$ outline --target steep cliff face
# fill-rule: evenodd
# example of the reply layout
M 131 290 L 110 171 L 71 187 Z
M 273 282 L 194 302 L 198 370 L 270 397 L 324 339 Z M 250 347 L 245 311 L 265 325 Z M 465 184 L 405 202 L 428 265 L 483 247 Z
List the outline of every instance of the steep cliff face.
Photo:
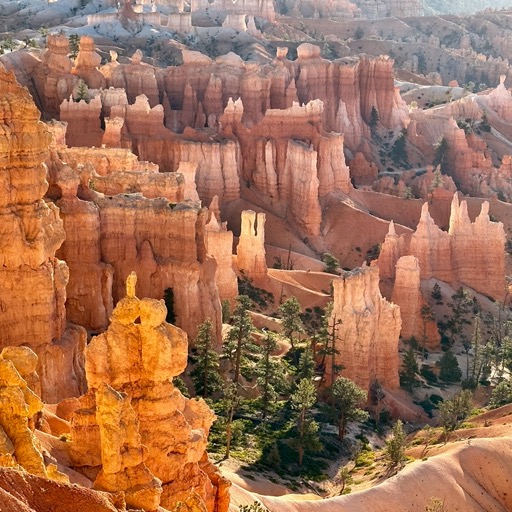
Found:
M 64 35 L 57 35 L 49 34 L 47 37 L 47 48 L 43 53 L 41 63 L 35 71 L 34 79 L 43 110 L 48 119 L 54 118 L 58 118 L 60 105 L 63 100 L 69 98 L 79 78 L 71 73 L 73 64 L 68 55 L 70 51 L 68 38 Z
M 229 300 L 232 304 L 238 293 L 238 288 L 237 277 L 233 268 L 233 257 L 232 253 L 233 241 L 233 233 L 227 229 L 227 223 L 221 222 L 218 201 L 215 196 L 209 207 L 209 218 L 205 228 L 206 252 L 215 259 L 217 266 L 215 273 L 215 279 L 218 289 L 220 301 Z
M 452 262 L 453 270 L 459 281 L 479 292 L 498 300 L 505 300 L 505 250 L 506 236 L 502 222 L 492 222 L 489 217 L 489 202 L 483 202 L 481 211 L 474 223 L 470 221 L 467 210 L 467 204 L 464 200 L 459 204 L 458 196 L 454 195 L 451 210 L 449 233 L 451 237 L 452 251 Z
M 364 389 L 368 390 L 373 380 L 378 380 L 381 385 L 388 388 L 397 388 L 399 384 L 399 368 L 398 343 L 401 326 L 400 308 L 384 299 L 379 291 L 379 271 L 377 266 L 368 267 L 364 266 L 344 275 L 340 278 L 333 280 L 333 293 L 334 305 L 331 320 L 336 326 L 336 347 L 340 353 L 336 355 L 336 362 L 344 367 L 343 376 L 350 378 Z
M 0 303 L 1 307 L 0 326 L 2 334 L 0 346 L 28 344 L 39 356 L 40 365 L 38 370 L 43 383 L 43 398 L 47 400 L 57 399 L 80 391 L 83 378 L 80 374 L 80 348 L 85 341 L 85 334 L 77 330 L 65 334 L 65 289 L 68 279 L 68 267 L 54 255 L 64 239 L 64 229 L 56 207 L 42 199 L 47 189 L 46 170 L 43 164 L 50 141 L 50 135 L 39 119 L 39 113 L 27 91 L 18 85 L 11 74 L 0 68 L 0 191 L 0 283 Z
M 392 302 L 400 307 L 400 312 L 402 320 L 401 337 L 406 340 L 413 337 L 419 342 L 422 347 L 434 348 L 439 345 L 440 338 L 436 323 L 433 318 L 430 310 L 422 309 L 427 306 L 421 294 L 420 287 L 420 269 L 417 258 L 413 256 L 403 256 L 396 262 L 396 274 L 392 294 Z
M 424 203 L 418 225 L 410 240 L 402 236 L 397 236 L 392 223 L 381 249 L 377 264 L 381 270 L 381 279 L 394 282 L 392 300 L 402 307 L 403 332 L 401 336 L 408 337 L 412 335 L 420 339 L 427 335 L 427 344 L 434 347 L 440 338 L 437 330 L 432 322 L 424 322 L 421 316 L 421 306 L 425 304 L 419 293 L 419 280 L 433 278 L 450 283 L 453 287 L 466 286 L 496 300 L 503 300 L 505 295 L 505 231 L 501 222 L 492 222 L 489 217 L 489 204 L 484 202 L 479 216 L 473 222 L 469 219 L 466 201 L 459 202 L 458 195 L 454 194 L 451 206 L 450 225 L 448 232 L 442 230 L 436 225 L 429 212 L 428 203 Z M 383 283 L 384 288 L 390 283 Z
M 250 211 L 242 211 L 241 227 L 241 231 L 237 248 L 237 265 L 239 270 L 245 276 L 257 283 L 264 281 L 267 277 L 267 268 L 264 243 L 265 239 L 265 221 L 266 217 L 264 213 L 257 213 Z
M 80 200 L 76 195 L 79 184 L 79 179 L 72 169 L 65 167 L 58 159 L 54 159 L 51 165 L 60 167 L 58 171 L 58 181 L 62 196 L 57 202 L 64 225 L 66 239 L 58 252 L 58 256 L 67 262 L 69 270 L 69 281 L 67 287 L 66 315 L 69 320 L 88 329 L 95 331 L 106 330 L 113 305 L 112 300 L 113 267 L 101 261 L 101 254 L 99 234 L 100 230 L 100 222 L 99 209 L 91 202 Z
M 172 384 L 172 379 L 185 369 L 187 362 L 187 337 L 183 331 L 165 322 L 166 309 L 162 301 L 135 298 L 136 275 L 132 273 L 127 279 L 126 294 L 113 311 L 111 324 L 107 332 L 93 339 L 86 350 L 86 372 L 90 391 L 80 399 L 82 407 L 76 411 L 72 419 L 73 442 L 71 455 L 76 466 L 92 466 L 100 470 L 94 484 L 96 488 L 110 490 L 125 489 L 128 505 L 154 510 L 159 503 L 169 510 L 195 491 L 208 511 L 227 512 L 229 506 L 228 483 L 204 457 L 208 432 L 215 416 L 202 399 L 186 400 Z
M 452 252 L 450 236 L 447 232 L 443 231 L 436 225 L 429 212 L 428 203 L 423 204 L 420 220 L 415 232 L 412 236 L 408 253 L 417 256 L 421 272 L 421 278 L 428 279 L 434 277 L 442 281 L 449 282 L 453 282 L 452 256 Z
M 270 201 L 269 208 L 284 217 L 292 223 L 296 223 L 309 234 L 319 235 L 321 220 L 320 198 L 337 189 L 348 193 L 351 187 L 348 168 L 345 163 L 343 151 L 343 137 L 337 134 L 326 134 L 322 128 L 322 117 L 325 108 L 320 100 L 312 101 L 301 107 L 296 101 L 287 109 L 268 109 L 257 124 L 248 129 L 244 123 L 245 105 L 240 98 L 236 102 L 230 101 L 220 119 L 223 134 L 227 136 L 235 135 L 240 142 L 244 172 L 243 178 L 253 183 Z

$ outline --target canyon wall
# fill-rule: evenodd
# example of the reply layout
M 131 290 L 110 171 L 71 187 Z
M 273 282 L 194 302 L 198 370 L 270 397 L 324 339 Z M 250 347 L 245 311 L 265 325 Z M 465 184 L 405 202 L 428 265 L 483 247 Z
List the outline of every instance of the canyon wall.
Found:
M 43 197 L 48 187 L 44 163 L 51 138 L 49 133 L 39 119 L 40 115 L 26 89 L 19 86 L 13 76 L 0 67 L 0 93 L 2 107 L 0 111 L 0 125 L 4 136 L 0 138 L 0 233 L 0 306 L 0 327 L 2 334 L 0 346 L 28 344 L 39 357 L 38 373 L 41 377 L 44 400 L 51 401 L 81 392 L 83 388 L 83 372 L 81 354 L 85 341 L 85 331 L 72 327 L 66 330 L 65 301 L 69 271 L 67 265 L 54 255 L 65 239 L 63 223 L 54 204 L 45 202 Z
M 368 391 L 372 382 L 377 379 L 383 387 L 391 389 L 399 387 L 399 363 L 398 344 L 401 326 L 400 308 L 383 298 L 379 289 L 379 269 L 375 266 L 370 267 L 364 266 L 333 280 L 333 308 L 331 321 L 336 327 L 336 349 L 340 352 L 335 357 L 336 363 L 343 366 L 342 376 L 349 378 L 361 387 Z

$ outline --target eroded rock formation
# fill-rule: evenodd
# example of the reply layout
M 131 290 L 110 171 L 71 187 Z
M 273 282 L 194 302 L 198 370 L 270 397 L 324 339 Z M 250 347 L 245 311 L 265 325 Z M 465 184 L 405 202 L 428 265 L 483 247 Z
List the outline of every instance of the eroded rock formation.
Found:
M 365 390 L 369 389 L 372 382 L 376 379 L 383 386 L 391 389 L 399 386 L 399 368 L 398 343 L 401 326 L 400 308 L 383 298 L 379 289 L 379 269 L 375 266 L 364 266 L 333 280 L 333 308 L 331 320 L 336 326 L 336 347 L 339 352 L 335 357 L 336 363 L 343 365 L 343 376 L 350 378 Z M 329 374 L 328 364 L 325 371 Z
M 68 478 L 58 471 L 55 463 L 46 467 L 38 442 L 33 433 L 35 415 L 43 409 L 43 403 L 33 390 L 38 387 L 39 379 L 36 370 L 38 363 L 37 355 L 27 347 L 5 347 L 0 354 L 0 466 L 22 468 L 31 474 L 62 482 L 69 482 Z
M 187 337 L 183 331 L 165 322 L 166 308 L 162 301 L 151 299 L 138 299 L 135 295 L 136 276 L 132 273 L 126 282 L 126 297 L 120 300 L 113 312 L 111 324 L 106 332 L 92 340 L 86 351 L 86 373 L 90 391 L 80 399 L 81 407 L 72 418 L 73 445 L 71 453 L 75 465 L 96 467 L 99 471 L 94 484 L 96 488 L 126 490 L 127 504 L 153 511 L 158 504 L 170 509 L 193 492 L 199 495 L 209 511 L 227 512 L 229 504 L 228 482 L 220 476 L 205 456 L 208 431 L 214 419 L 213 413 L 201 399 L 186 400 L 172 384 L 172 379 L 185 369 L 187 362 Z
M 241 231 L 237 248 L 237 265 L 239 270 L 244 276 L 257 283 L 263 282 L 267 276 L 267 267 L 265 255 L 265 214 L 263 213 L 257 213 L 250 211 L 242 211 L 241 227 Z
M 0 346 L 28 344 L 40 358 L 38 372 L 41 377 L 43 397 L 47 401 L 57 400 L 81 392 L 83 384 L 81 352 L 85 343 L 85 333 L 77 328 L 66 329 L 65 304 L 68 278 L 68 268 L 64 262 L 57 259 L 55 254 L 65 237 L 62 221 L 54 204 L 43 201 L 43 197 L 48 187 L 44 163 L 51 137 L 39 119 L 40 115 L 26 89 L 19 86 L 12 75 L 0 67 L 0 181 L 0 303 L 1 307 L 0 324 L 1 335 Z

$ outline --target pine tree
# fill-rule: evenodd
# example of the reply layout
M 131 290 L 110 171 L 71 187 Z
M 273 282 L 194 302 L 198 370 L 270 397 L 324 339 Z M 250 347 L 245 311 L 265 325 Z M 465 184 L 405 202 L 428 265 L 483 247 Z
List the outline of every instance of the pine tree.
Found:
M 378 111 L 375 106 L 372 106 L 371 112 L 370 113 L 370 117 L 369 124 L 371 132 L 372 137 L 375 135 L 377 126 L 379 122 L 380 118 Z
M 74 97 L 74 101 L 78 103 L 79 102 L 83 100 L 88 104 L 90 100 L 89 95 L 89 90 L 86 83 L 82 80 L 80 80 Z
M 400 374 L 400 380 L 402 387 L 412 392 L 412 388 L 416 385 L 416 375 L 418 374 L 419 370 L 415 355 L 414 350 L 412 346 L 405 352 L 402 364 L 402 370 Z
M 223 408 L 225 409 L 226 419 L 226 437 L 225 458 L 230 458 L 230 453 L 232 438 L 232 428 L 234 415 L 240 404 L 240 398 L 238 394 L 238 386 L 232 382 L 228 382 L 224 390 L 224 397 L 222 401 Z
M 359 407 L 367 400 L 367 393 L 355 384 L 352 380 L 342 377 L 337 378 L 332 387 L 333 408 L 338 426 L 338 435 L 340 440 L 343 440 L 346 432 L 346 427 L 349 422 L 356 421 L 365 421 L 368 417 L 368 413 Z
M 456 356 L 450 351 L 446 351 L 437 363 L 440 369 L 440 379 L 446 382 L 460 382 L 462 375 Z
M 246 360 L 249 353 L 257 351 L 257 347 L 255 347 L 252 341 L 252 334 L 254 327 L 249 312 L 251 301 L 249 297 L 245 295 L 239 295 L 236 300 L 237 304 L 232 319 L 232 327 L 227 337 L 223 347 L 224 352 L 232 363 L 234 368 L 234 374 L 233 381 L 237 386 L 240 380 L 241 366 Z
M 297 368 L 296 379 L 299 380 L 305 379 L 312 380 L 314 376 L 315 372 L 315 362 L 312 349 L 308 346 L 301 354 L 299 360 Z
M 337 319 L 335 315 L 333 317 L 333 302 L 329 302 L 326 307 L 322 320 L 322 324 L 314 338 L 316 344 L 320 344 L 321 348 L 318 350 L 318 354 L 322 356 L 320 367 L 324 374 L 329 366 L 330 380 L 328 384 L 329 390 L 333 385 L 336 377 L 340 374 L 344 367 L 336 362 L 336 357 L 341 353 L 337 348 L 337 342 L 339 338 L 337 334 L 337 327 L 342 323 L 341 319 Z
M 214 339 L 211 320 L 208 319 L 199 327 L 199 331 L 195 339 L 196 356 L 192 358 L 195 364 L 194 368 L 190 374 L 193 380 L 196 394 L 206 398 L 218 391 L 222 388 L 223 382 L 219 372 L 219 357 L 217 353 L 214 349 Z
M 276 357 L 272 357 L 272 353 L 276 351 L 277 347 L 276 335 L 271 332 L 266 332 L 261 347 L 261 355 L 259 360 L 256 364 L 256 368 L 257 382 L 261 391 L 260 401 L 261 405 L 262 418 L 266 418 L 269 411 L 270 404 L 276 399 L 278 395 L 286 392 L 288 385 L 286 378 L 287 370 L 285 362 Z
M 393 429 L 392 438 L 386 442 L 386 447 L 385 452 L 390 468 L 401 464 L 405 459 L 406 437 L 401 420 L 397 420 Z
M 300 316 L 301 310 L 301 306 L 296 297 L 289 297 L 279 308 L 279 312 L 282 318 L 283 333 L 288 339 L 293 350 L 295 350 L 295 338 L 294 336 L 304 332 L 304 326 Z
M 432 191 L 437 188 L 443 187 L 443 179 L 440 165 L 437 165 L 434 170 L 433 173 L 433 179 L 430 187 L 430 191 Z
M 448 148 L 448 143 L 445 137 L 443 137 L 436 146 L 435 157 L 434 155 L 433 166 L 436 167 L 440 166 L 442 172 L 445 166 L 445 159 Z
M 439 404 L 439 417 L 446 434 L 458 428 L 461 423 L 470 414 L 472 407 L 472 394 L 470 390 L 463 390 L 455 395 L 451 400 L 446 400 Z
M 316 451 L 321 449 L 321 445 L 318 434 L 319 429 L 318 425 L 311 416 L 311 409 L 316 401 L 316 390 L 314 384 L 307 379 L 303 379 L 298 383 L 296 391 L 290 396 L 292 408 L 296 411 L 296 418 L 297 436 L 290 440 L 290 444 L 298 450 L 298 458 L 299 466 L 302 466 L 305 451 Z
M 330 253 L 324 253 L 322 256 L 322 261 L 325 265 L 324 272 L 339 275 L 339 261 L 335 256 Z
M 429 322 L 435 322 L 436 317 L 433 311 L 429 306 L 425 304 L 420 308 L 420 313 L 422 320 L 422 357 L 425 358 L 426 351 L 427 331 L 427 326 Z
M 80 36 L 77 34 L 71 34 L 68 39 L 69 40 L 70 56 L 73 61 L 77 57 L 79 50 Z

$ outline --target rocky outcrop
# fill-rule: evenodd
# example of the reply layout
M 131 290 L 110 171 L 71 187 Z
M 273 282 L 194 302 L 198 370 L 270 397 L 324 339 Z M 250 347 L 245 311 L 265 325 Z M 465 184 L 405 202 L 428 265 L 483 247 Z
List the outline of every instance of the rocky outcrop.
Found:
M 454 194 L 451 207 L 449 232 L 441 230 L 430 216 L 428 203 L 424 203 L 418 225 L 409 242 L 402 236 L 398 237 L 391 226 L 379 256 L 378 263 L 384 279 L 395 279 L 394 268 L 401 256 L 412 255 L 418 259 L 421 279 L 435 278 L 457 287 L 461 285 L 471 287 L 476 291 L 497 300 L 502 300 L 504 295 L 505 242 L 506 238 L 502 222 L 492 222 L 489 217 L 489 203 L 483 202 L 480 215 L 472 223 L 468 215 L 466 201 L 459 202 L 458 195 Z
M 399 305 L 402 322 L 401 337 L 406 341 L 413 336 L 422 347 L 434 348 L 439 345 L 440 338 L 436 323 L 432 312 L 426 308 L 428 307 L 421 294 L 420 287 L 420 269 L 417 258 L 413 256 L 403 256 L 398 259 L 396 266 L 396 274 L 391 298 L 393 303 Z
M 221 301 L 228 300 L 233 303 L 238 294 L 238 288 L 237 277 L 233 267 L 233 257 L 232 253 L 233 241 L 233 233 L 227 229 L 227 222 L 221 222 L 218 201 L 215 196 L 209 208 L 209 218 L 205 227 L 206 245 L 207 253 L 213 257 L 217 263 L 215 278 L 219 293 L 219 297 Z
M 481 211 L 472 224 L 467 211 L 467 204 L 464 200 L 459 204 L 458 196 L 454 195 L 451 210 L 449 233 L 451 239 L 453 272 L 458 281 L 483 294 L 498 300 L 505 300 L 504 278 L 505 274 L 505 250 L 506 236 L 502 222 L 491 222 L 489 215 L 489 203 L 483 201 Z
M 399 387 L 399 366 L 398 343 L 401 326 L 400 308 L 383 298 L 379 289 L 379 269 L 375 266 L 370 267 L 364 266 L 333 280 L 333 308 L 331 321 L 336 327 L 336 349 L 340 352 L 335 356 L 336 364 L 343 365 L 343 376 L 348 377 L 365 390 L 369 390 L 371 383 L 377 379 L 382 386 L 392 389 Z M 325 372 L 329 374 L 328 364 Z
M 49 34 L 47 37 L 47 49 L 43 52 L 41 63 L 35 71 L 34 79 L 40 100 L 41 100 L 43 112 L 50 118 L 58 118 L 61 103 L 65 99 L 69 98 L 79 78 L 71 73 L 73 67 L 73 63 L 69 58 L 69 39 L 64 35 L 57 35 Z
M 428 203 L 424 203 L 422 208 L 421 217 L 415 232 L 411 238 L 410 245 L 407 253 L 415 256 L 418 258 L 422 279 L 436 278 L 442 281 L 449 282 L 453 282 L 452 255 L 451 242 L 449 233 L 443 231 L 436 225 L 429 212 Z
M 26 89 L 19 86 L 12 75 L 0 68 L 0 95 L 2 107 L 0 111 L 0 231 L 2 235 L 0 239 L 0 311 L 1 348 L 8 345 L 29 345 L 39 357 L 38 372 L 42 379 L 43 399 L 50 401 L 81 392 L 83 383 L 81 364 L 81 351 L 85 342 L 85 332 L 73 328 L 65 332 L 66 322 L 64 305 L 66 298 L 65 288 L 68 280 L 68 269 L 65 263 L 56 258 L 55 254 L 65 237 L 62 221 L 54 204 L 43 201 L 43 197 L 48 187 L 44 163 L 51 137 L 39 119 L 40 115 Z
M 68 477 L 59 472 L 55 464 L 51 464 L 46 467 L 38 442 L 33 433 L 35 415 L 43 409 L 43 403 L 34 391 L 40 382 L 36 370 L 38 363 L 37 355 L 27 347 L 5 347 L 0 354 L 0 466 L 22 468 L 29 473 L 61 482 L 69 482 Z M 0 504 L 4 503 L 0 494 Z
M 67 123 L 66 142 L 69 146 L 82 147 L 101 147 L 104 133 L 100 125 L 100 119 L 102 107 L 101 99 L 98 95 L 88 101 L 84 100 L 76 101 L 71 97 L 62 101 L 60 105 L 60 120 Z
M 381 247 L 378 259 L 376 263 L 379 267 L 380 277 L 383 280 L 389 279 L 394 280 L 396 273 L 396 265 L 399 258 L 406 253 L 406 241 L 404 236 L 398 236 L 396 232 L 394 223 L 392 220 L 389 225 L 389 230 Z
M 250 210 L 242 212 L 241 225 L 241 231 L 237 248 L 237 265 L 239 270 L 244 276 L 259 284 L 267 278 L 267 267 L 265 255 L 265 214 L 259 213 Z
M 51 162 L 51 166 L 58 166 L 58 180 L 61 196 L 57 202 L 66 234 L 66 239 L 58 252 L 58 256 L 67 262 L 69 270 L 69 281 L 67 287 L 67 295 L 66 308 L 67 318 L 77 324 L 94 331 L 101 331 L 107 328 L 108 320 L 113 308 L 112 297 L 113 267 L 101 261 L 100 234 L 100 217 L 98 207 L 89 201 L 80 200 L 76 195 L 80 181 L 78 175 L 70 168 L 66 168 L 56 157 Z
M 309 234 L 318 235 L 321 222 L 320 198 L 336 190 L 349 192 L 351 185 L 348 171 L 343 154 L 343 137 L 338 134 L 326 134 L 322 128 L 322 118 L 324 107 L 321 101 L 312 101 L 301 107 L 296 101 L 287 109 L 267 109 L 260 122 L 249 129 L 242 122 L 245 111 L 245 106 L 241 99 L 229 102 L 220 121 L 223 135 L 236 135 L 240 142 L 245 174 L 244 178 L 249 179 L 270 201 L 269 207 L 278 214 L 287 217 L 291 223 L 296 223 Z
M 72 73 L 78 76 L 86 83 L 89 88 L 96 89 L 101 89 L 106 87 L 106 80 L 105 78 L 98 69 L 101 63 L 101 57 L 95 50 L 95 46 L 94 39 L 89 36 L 81 36 L 79 44 L 79 51 L 75 60 L 75 64 Z
M 33 416 L 43 408 L 43 404 L 37 395 L 30 389 L 20 373 L 17 369 L 16 364 L 20 365 L 20 370 L 28 376 L 34 376 L 37 365 L 37 356 L 28 347 L 7 347 L 0 353 L 0 459 L 3 466 L 14 466 L 18 464 L 30 473 L 41 476 L 46 476 L 46 470 L 42 456 L 36 445 L 30 424 Z M 25 353 L 16 354 L 14 350 Z
M 72 420 L 72 459 L 76 466 L 90 466 L 100 469 L 93 485 L 97 488 L 125 491 L 128 505 L 153 511 L 159 503 L 169 510 L 195 492 L 209 511 L 227 512 L 229 505 L 228 482 L 220 476 L 204 456 L 209 429 L 214 419 L 213 413 L 201 399 L 186 400 L 172 384 L 172 378 L 180 374 L 187 366 L 187 337 L 183 331 L 165 322 L 166 308 L 162 301 L 135 298 L 136 275 L 132 273 L 126 282 L 126 297 L 119 301 L 112 315 L 112 322 L 107 332 L 93 339 L 86 350 L 86 373 L 90 391 L 80 399 L 81 408 L 74 413 Z

